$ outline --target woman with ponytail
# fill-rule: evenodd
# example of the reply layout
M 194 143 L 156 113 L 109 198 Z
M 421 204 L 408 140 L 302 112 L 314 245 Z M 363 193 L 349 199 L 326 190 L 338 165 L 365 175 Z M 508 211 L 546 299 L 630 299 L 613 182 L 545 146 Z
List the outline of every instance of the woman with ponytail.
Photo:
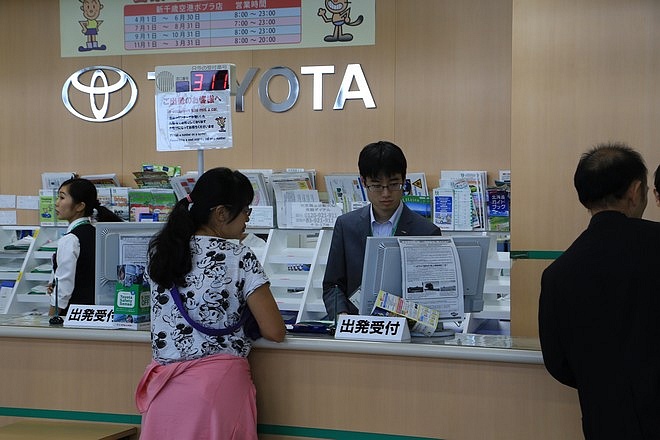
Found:
M 214 168 L 201 175 L 188 197 L 179 200 L 169 215 L 167 222 L 150 242 L 147 274 L 151 287 L 152 360 L 136 389 L 136 404 L 142 416 L 141 440 L 184 439 L 207 440 L 257 440 L 256 394 L 247 358 L 253 342 L 241 319 L 248 309 L 255 319 L 263 338 L 280 343 L 285 337 L 285 327 L 262 266 L 249 247 L 235 242 L 244 235 L 254 194 L 251 183 L 245 175 L 227 168 Z
M 50 303 L 50 315 L 55 314 L 55 298 L 53 294 L 56 289 L 58 297 L 57 305 L 59 309 L 58 314 L 62 316 L 66 314 L 69 304 L 91 305 L 95 303 L 95 289 L 94 285 L 95 269 L 95 229 L 92 223 L 93 212 L 96 211 L 96 221 L 111 222 L 119 222 L 123 220 L 106 207 L 101 206 L 97 198 L 97 190 L 93 183 L 88 180 L 80 178 L 73 178 L 63 182 L 59 189 L 55 205 L 55 209 L 58 219 L 65 220 L 69 222 L 66 234 L 59 239 L 57 251 L 53 258 L 53 269 L 54 279 L 48 286 L 48 292 L 51 296 Z M 57 281 L 57 289 L 54 288 Z

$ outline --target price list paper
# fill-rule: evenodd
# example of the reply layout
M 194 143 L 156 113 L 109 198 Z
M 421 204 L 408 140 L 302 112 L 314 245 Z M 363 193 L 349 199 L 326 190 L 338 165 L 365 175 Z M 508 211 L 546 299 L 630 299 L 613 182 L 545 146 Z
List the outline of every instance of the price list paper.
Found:
M 152 4 L 126 5 L 124 11 L 124 44 L 127 51 L 149 49 L 208 48 L 228 47 L 252 45 L 284 44 L 299 43 L 301 39 L 301 0 L 265 0 L 248 2 L 189 2 L 178 4 Z

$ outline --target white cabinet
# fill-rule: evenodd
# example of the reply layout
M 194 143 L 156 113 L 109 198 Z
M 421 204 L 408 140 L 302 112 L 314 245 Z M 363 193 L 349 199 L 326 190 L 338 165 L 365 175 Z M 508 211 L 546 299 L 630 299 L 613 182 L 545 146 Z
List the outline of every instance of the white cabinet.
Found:
M 50 278 L 52 267 L 52 257 L 56 247 L 47 245 L 54 242 L 65 232 L 65 228 L 28 226 L 3 226 L 0 230 L 0 281 L 5 285 L 0 296 L 0 313 L 22 313 L 30 311 L 47 312 L 49 304 L 45 289 Z M 11 290 L 7 287 L 13 282 Z

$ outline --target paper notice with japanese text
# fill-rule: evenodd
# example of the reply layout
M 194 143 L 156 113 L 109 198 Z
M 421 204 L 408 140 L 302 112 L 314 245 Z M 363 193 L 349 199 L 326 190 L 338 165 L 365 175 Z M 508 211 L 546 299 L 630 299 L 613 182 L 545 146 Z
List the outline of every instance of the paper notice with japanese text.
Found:
M 412 239 L 400 238 L 398 240 L 401 253 L 403 293 L 403 298 L 438 311 L 441 319 L 452 318 L 461 318 L 464 312 L 463 289 L 460 261 L 457 249 L 451 237 L 420 237 Z

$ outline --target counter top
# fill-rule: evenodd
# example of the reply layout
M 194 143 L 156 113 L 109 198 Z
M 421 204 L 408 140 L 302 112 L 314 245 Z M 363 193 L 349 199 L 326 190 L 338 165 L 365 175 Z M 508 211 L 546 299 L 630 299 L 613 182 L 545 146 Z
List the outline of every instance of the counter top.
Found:
M 276 343 L 260 339 L 252 345 L 258 349 L 275 349 L 381 355 L 456 359 L 535 364 L 543 363 L 538 339 L 495 335 L 459 334 L 449 337 L 433 338 L 417 337 L 409 343 L 375 342 L 336 340 L 332 336 L 318 335 L 297 335 L 288 335 L 284 343 Z M 130 342 L 149 343 L 151 339 L 149 331 L 85 329 L 56 327 L 48 325 L 48 318 L 43 316 L 0 315 L 0 337 L 19 338 L 88 340 L 115 342 Z

